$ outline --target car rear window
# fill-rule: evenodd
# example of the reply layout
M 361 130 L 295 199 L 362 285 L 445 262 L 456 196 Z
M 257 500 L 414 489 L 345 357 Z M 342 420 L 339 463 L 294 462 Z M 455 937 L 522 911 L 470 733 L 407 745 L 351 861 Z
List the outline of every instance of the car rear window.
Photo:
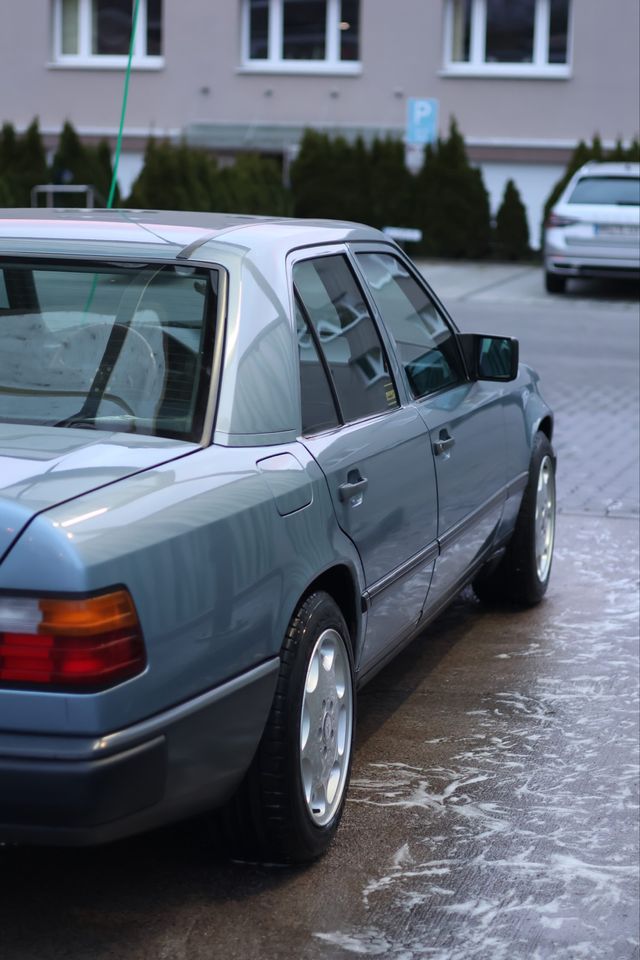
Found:
M 640 205 L 640 178 L 628 176 L 592 176 L 580 178 L 567 202 L 574 204 Z
M 217 271 L 182 265 L 106 264 L 0 260 L 0 421 L 129 432 L 199 441 L 202 432 L 211 371 L 218 282 Z

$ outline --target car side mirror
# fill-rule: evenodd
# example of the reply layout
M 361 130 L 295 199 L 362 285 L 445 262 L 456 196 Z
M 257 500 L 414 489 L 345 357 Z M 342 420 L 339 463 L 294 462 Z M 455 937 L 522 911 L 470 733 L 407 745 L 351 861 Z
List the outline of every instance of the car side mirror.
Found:
M 518 376 L 519 350 L 519 343 L 515 338 L 464 333 L 459 335 L 459 340 L 470 379 L 475 380 L 500 381 L 505 382 L 513 380 Z

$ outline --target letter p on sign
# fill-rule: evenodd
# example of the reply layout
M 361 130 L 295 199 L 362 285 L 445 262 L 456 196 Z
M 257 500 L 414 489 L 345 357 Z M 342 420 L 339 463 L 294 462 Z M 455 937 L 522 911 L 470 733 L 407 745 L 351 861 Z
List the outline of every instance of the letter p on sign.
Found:
M 409 98 L 407 102 L 407 109 L 406 142 L 410 144 L 425 144 L 435 142 L 438 134 L 438 99 Z

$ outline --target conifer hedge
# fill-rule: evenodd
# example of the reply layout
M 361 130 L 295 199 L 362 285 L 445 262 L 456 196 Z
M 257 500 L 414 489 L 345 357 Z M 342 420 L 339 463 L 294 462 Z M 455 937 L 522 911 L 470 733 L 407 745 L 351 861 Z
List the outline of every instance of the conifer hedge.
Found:
M 423 231 L 421 244 L 410 244 L 410 252 L 420 255 L 478 259 L 491 254 L 516 260 L 529 254 L 529 238 L 524 207 L 513 180 L 507 183 L 492 236 L 488 195 L 480 171 L 470 164 L 462 135 L 453 119 L 446 137 L 427 147 L 422 168 L 414 176 L 406 167 L 402 141 L 377 138 L 367 145 L 361 137 L 352 142 L 311 129 L 305 131 L 298 154 L 290 169 L 290 187 L 283 187 L 280 162 L 255 154 L 239 155 L 231 165 L 222 165 L 211 153 L 182 144 L 149 139 L 142 169 L 124 205 L 142 208 L 176 209 L 352 220 L 382 228 L 386 226 L 414 227 Z M 30 206 L 30 190 L 37 183 L 93 184 L 98 206 L 106 202 L 112 177 L 111 151 L 106 140 L 93 147 L 83 143 L 70 123 L 65 123 L 50 168 L 36 119 L 21 137 L 9 122 L 0 129 L 0 206 Z M 580 141 L 573 153 L 563 177 L 556 183 L 545 205 L 545 218 L 575 171 L 588 160 L 640 160 L 640 143 L 636 140 L 626 149 L 619 140 L 613 151 L 605 152 L 597 135 L 590 144 Z M 116 206 L 122 201 L 116 192 Z
M 514 181 L 509 179 L 506 184 L 501 203 L 496 216 L 495 235 L 495 252 L 500 259 L 517 260 L 524 258 L 530 253 L 529 244 L 529 232 L 526 211 Z

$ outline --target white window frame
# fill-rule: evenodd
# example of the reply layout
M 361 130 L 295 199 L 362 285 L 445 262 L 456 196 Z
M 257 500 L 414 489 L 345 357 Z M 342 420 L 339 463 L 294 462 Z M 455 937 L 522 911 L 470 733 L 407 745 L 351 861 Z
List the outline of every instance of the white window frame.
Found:
M 324 60 L 289 60 L 283 58 L 283 0 L 269 0 L 268 58 L 250 60 L 250 0 L 243 0 L 242 9 L 242 64 L 240 72 L 298 74 L 360 74 L 362 70 L 361 61 L 340 60 L 340 0 L 327 0 L 326 56 Z M 361 0 L 361 10 L 365 1 Z
M 486 30 L 486 0 L 471 0 L 471 15 L 469 61 L 461 62 L 452 60 L 454 25 L 454 0 L 446 0 L 444 26 L 444 62 L 441 76 L 530 78 L 551 79 L 563 79 L 571 77 L 571 48 L 573 12 L 574 3 L 570 0 L 567 33 L 567 62 L 562 64 L 548 62 L 549 47 L 550 0 L 536 0 L 535 12 L 532 63 L 486 63 L 485 58 Z
M 79 50 L 77 54 L 62 54 L 62 0 L 53 0 L 53 60 L 49 67 L 67 67 L 87 69 L 125 69 L 128 62 L 128 55 L 111 55 L 95 54 L 91 52 L 92 34 L 92 0 L 79 0 L 78 27 L 78 44 Z M 159 69 L 164 67 L 164 56 L 150 56 L 146 52 L 147 16 L 147 0 L 140 0 L 136 29 L 134 50 L 132 58 L 132 67 L 138 69 Z

